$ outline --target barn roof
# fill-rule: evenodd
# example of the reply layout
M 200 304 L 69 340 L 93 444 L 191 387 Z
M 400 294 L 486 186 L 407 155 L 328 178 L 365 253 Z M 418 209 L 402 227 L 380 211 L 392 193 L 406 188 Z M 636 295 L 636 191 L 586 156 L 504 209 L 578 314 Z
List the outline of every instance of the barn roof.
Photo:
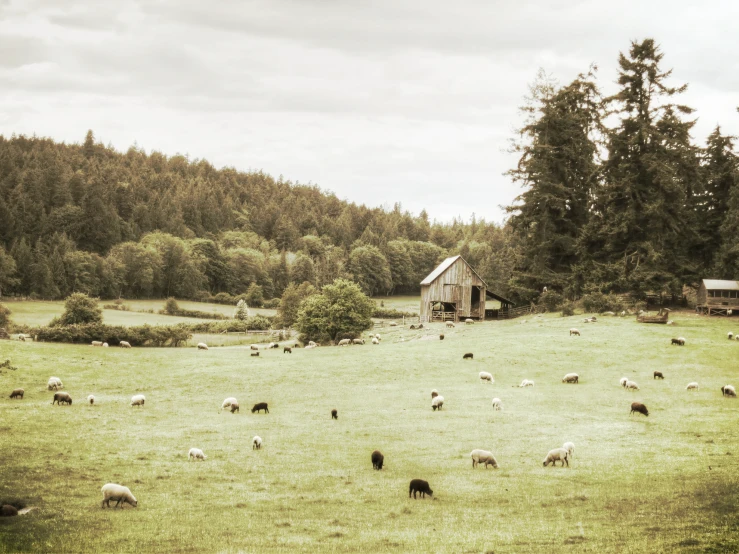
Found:
M 727 280 L 703 279 L 703 283 L 708 290 L 739 290 L 739 281 Z
M 506 303 L 512 305 L 516 305 L 513 302 L 489 290 L 486 290 L 486 296 L 494 299 L 503 303 Z
M 480 280 L 487 288 L 487 285 L 483 279 L 477 273 L 468 262 L 461 257 L 461 255 L 458 255 L 447 258 L 428 275 L 420 284 L 423 285 L 429 285 L 441 275 L 459 259 L 461 259 Z

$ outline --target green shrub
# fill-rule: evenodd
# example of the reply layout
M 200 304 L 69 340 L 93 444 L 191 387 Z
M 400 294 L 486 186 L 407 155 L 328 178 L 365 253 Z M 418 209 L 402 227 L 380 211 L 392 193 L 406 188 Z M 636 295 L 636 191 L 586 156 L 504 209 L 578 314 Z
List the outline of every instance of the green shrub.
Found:
M 600 292 L 596 292 L 583 296 L 582 303 L 584 310 L 591 313 L 601 313 L 609 311 L 618 312 L 623 311 L 623 305 L 620 298 L 612 294 L 606 295 Z
M 266 317 L 261 315 L 257 315 L 249 317 L 244 320 L 233 319 L 221 322 L 208 322 L 184 324 L 187 329 L 194 333 L 210 333 L 235 332 L 246 332 L 252 330 L 267 330 L 271 328 L 273 318 Z
M 0 303 L 0 328 L 9 328 L 10 324 L 10 320 L 11 310 L 4 305 Z
M 64 313 L 58 318 L 54 318 L 53 323 L 56 325 L 71 325 L 102 324 L 102 310 L 98 304 L 98 300 L 83 293 L 74 293 L 66 299 Z
M 562 317 L 573 316 L 574 312 L 575 306 L 573 302 L 564 302 L 560 307 Z
M 94 323 L 90 324 L 77 324 L 32 328 L 27 331 L 31 334 L 37 335 L 37 340 L 45 342 L 55 342 L 89 344 L 93 341 L 105 341 L 111 346 L 116 346 L 122 341 L 127 341 L 133 346 L 178 346 L 190 339 L 193 335 L 186 325 L 181 324 L 170 326 L 153 326 L 147 325 L 131 327 L 105 325 L 101 323 Z
M 565 303 L 565 299 L 563 295 L 553 291 L 542 292 L 537 303 L 537 304 L 544 307 L 549 312 L 555 312 L 559 310 L 561 306 Z
M 172 315 L 177 315 L 180 310 L 179 306 L 175 298 L 169 297 L 166 301 L 162 313 Z
M 272 309 L 277 309 L 280 305 L 280 299 L 278 298 L 272 298 L 274 299 L 267 300 L 263 303 L 263 307 L 265 308 Z
M 405 317 L 414 317 L 418 315 L 414 313 L 395 309 L 390 309 L 379 307 L 375 307 L 372 313 L 372 318 L 389 319 L 393 319 Z

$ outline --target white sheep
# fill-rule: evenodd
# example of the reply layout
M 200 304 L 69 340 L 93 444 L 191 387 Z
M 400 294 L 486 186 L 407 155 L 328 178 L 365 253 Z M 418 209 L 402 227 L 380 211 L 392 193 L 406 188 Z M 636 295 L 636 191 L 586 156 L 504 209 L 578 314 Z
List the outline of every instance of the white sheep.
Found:
M 380 343 L 379 339 L 378 339 L 375 337 L 373 337 L 372 340 L 372 344 L 375 345 L 379 345 Z
M 343 339 L 339 341 L 338 346 L 346 346 L 351 345 L 351 339 Z
M 135 395 L 131 398 L 131 402 L 130 405 L 133 406 L 144 406 L 145 402 L 145 396 L 141 394 L 137 395 Z
M 697 382 L 691 382 L 686 386 L 686 390 L 694 390 L 699 388 L 699 386 Z
M 62 382 L 59 378 L 55 377 L 50 377 L 48 381 L 47 386 L 48 390 L 55 390 L 62 389 L 64 388 Z
M 107 347 L 105 348 L 109 347 L 109 344 L 106 342 L 104 342 L 102 345 L 102 347 Z
M 250 345 L 250 349 L 253 350 L 259 350 L 259 346 L 255 344 L 251 344 L 253 345 Z
M 124 348 L 131 348 L 131 344 L 129 342 L 125 341 L 120 341 L 119 346 L 119 347 Z
M 575 335 L 577 336 L 581 336 L 580 333 L 580 331 L 576 328 L 571 328 L 569 331 L 569 335 L 571 336 Z
M 737 334 L 734 336 L 734 340 L 735 340 L 739 341 L 739 334 Z
M 722 387 L 721 386 L 722 395 L 725 396 L 732 397 L 736 397 L 736 391 L 734 386 L 729 384 Z
M 487 381 L 491 383 L 491 384 L 494 383 L 494 379 L 492 375 L 488 372 L 481 371 L 480 373 L 479 371 L 479 379 L 482 381 Z
M 574 451 L 575 447 L 574 443 L 570 442 L 567 442 L 563 444 L 562 448 L 566 450 L 568 453 L 568 457 L 570 458 L 574 457 Z
M 95 401 L 95 397 L 92 394 L 87 397 L 87 400 L 90 405 L 94 405 Z
M 444 397 L 440 395 L 433 398 L 431 403 L 433 411 L 440 410 L 442 409 L 444 401 Z
M 579 375 L 575 373 L 568 373 L 562 378 L 562 382 L 565 383 L 579 383 Z
M 262 438 L 258 436 L 254 436 L 253 440 L 252 441 L 253 450 L 256 449 L 261 449 L 262 443 Z
M 475 449 L 470 453 L 472 460 L 472 467 L 475 468 L 478 464 L 483 463 L 485 468 L 489 465 L 494 466 L 492 467 L 498 469 L 498 464 L 494 456 L 491 452 L 480 449 Z
M 734 335 L 733 332 L 728 332 L 728 334 L 727 335 L 729 340 L 732 340 Z
M 545 467 L 550 463 L 554 466 L 556 466 L 556 461 L 561 461 L 563 467 L 566 463 L 569 467 L 569 460 L 568 462 L 569 455 L 568 451 L 564 448 L 558 448 L 550 451 L 543 462 L 543 466 Z
M 466 325 L 473 324 L 474 324 L 474 320 L 469 318 L 466 318 L 464 322 Z
M 188 453 L 188 460 L 190 461 L 194 459 L 197 461 L 198 460 L 203 460 L 207 459 L 207 457 L 201 449 L 197 448 L 191 448 Z
M 363 345 L 365 344 L 365 340 L 361 338 L 356 338 L 352 340 L 352 343 L 356 345 Z
M 200 350 L 209 350 L 209 349 L 206 343 L 201 342 L 197 344 L 197 349 Z
M 101 488 L 104 498 L 101 504 L 101 508 L 105 508 L 106 503 L 109 508 L 111 500 L 117 501 L 115 507 L 119 507 L 123 508 L 123 504 L 127 503 L 134 507 L 137 507 L 137 499 L 134 497 L 129 488 L 118 484 L 108 483 Z
M 622 377 L 619 382 L 619 383 L 622 387 L 626 387 L 625 386 L 628 381 L 628 378 L 626 377 Z
M 492 404 L 495 411 L 502 411 L 502 402 L 500 398 L 496 397 L 492 399 Z
M 102 347 L 103 345 L 103 341 L 92 341 L 91 344 L 92 346 L 97 347 Z
M 454 328 L 455 326 L 453 322 L 449 321 L 446 322 L 446 327 L 449 328 Z
M 309 340 L 309 346 L 314 347 L 318 347 L 319 345 L 319 343 L 317 343 L 311 340 L 310 342 Z
M 524 379 L 519 386 L 519 388 L 534 386 L 534 381 L 526 379 Z
M 623 385 L 625 389 L 630 390 L 640 390 L 638 385 L 635 381 L 627 380 L 625 384 Z
M 316 348 L 316 347 L 315 343 L 314 345 L 309 344 L 304 347 L 304 349 L 312 349 Z
M 229 397 L 225 399 L 224 400 L 221 407 L 222 410 L 228 408 L 233 404 L 238 404 L 238 402 L 236 398 L 232 397 Z

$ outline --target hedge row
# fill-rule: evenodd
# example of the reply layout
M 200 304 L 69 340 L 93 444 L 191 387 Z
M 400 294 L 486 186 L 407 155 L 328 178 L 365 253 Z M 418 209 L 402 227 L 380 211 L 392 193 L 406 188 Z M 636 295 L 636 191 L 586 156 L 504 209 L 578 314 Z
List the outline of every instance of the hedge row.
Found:
M 217 312 L 208 312 L 196 310 L 179 309 L 175 311 L 159 310 L 159 314 L 195 318 L 217 320 L 224 320 L 228 319 L 228 316 Z
M 93 341 L 101 341 L 106 342 L 111 346 L 118 346 L 121 341 L 127 341 L 133 346 L 179 346 L 192 337 L 192 332 L 183 324 L 168 326 L 154 326 L 146 325 L 133 327 L 113 326 L 102 324 L 81 324 L 65 326 L 29 328 L 27 332 L 36 337 L 38 341 L 89 344 Z
M 419 314 L 415 313 L 393 309 L 390 309 L 377 307 L 373 310 L 372 317 L 376 318 L 385 319 L 392 319 L 406 317 L 417 317 Z
M 252 330 L 267 330 L 271 328 L 273 318 L 258 315 L 250 317 L 245 320 L 230 320 L 219 322 L 203 322 L 184 324 L 187 329 L 194 333 L 211 333 L 234 332 L 246 332 Z

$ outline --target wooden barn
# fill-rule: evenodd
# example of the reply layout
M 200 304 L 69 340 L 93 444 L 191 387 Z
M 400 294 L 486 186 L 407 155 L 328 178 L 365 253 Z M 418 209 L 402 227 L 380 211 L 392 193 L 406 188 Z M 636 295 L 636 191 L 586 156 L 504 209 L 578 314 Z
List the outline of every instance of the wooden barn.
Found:
M 457 255 L 446 259 L 421 282 L 421 294 L 420 317 L 422 322 L 439 321 L 459 321 L 467 318 L 482 321 L 486 319 L 486 299 L 489 297 L 499 301 L 501 306 L 500 310 L 507 310 L 511 302 L 487 290 L 487 284 L 461 256 Z M 488 314 L 497 317 L 497 310 L 494 315 L 489 309 Z
M 729 280 L 725 280 L 703 279 L 697 293 L 696 306 L 697 313 L 708 315 L 729 315 L 733 312 L 739 313 L 739 281 Z

